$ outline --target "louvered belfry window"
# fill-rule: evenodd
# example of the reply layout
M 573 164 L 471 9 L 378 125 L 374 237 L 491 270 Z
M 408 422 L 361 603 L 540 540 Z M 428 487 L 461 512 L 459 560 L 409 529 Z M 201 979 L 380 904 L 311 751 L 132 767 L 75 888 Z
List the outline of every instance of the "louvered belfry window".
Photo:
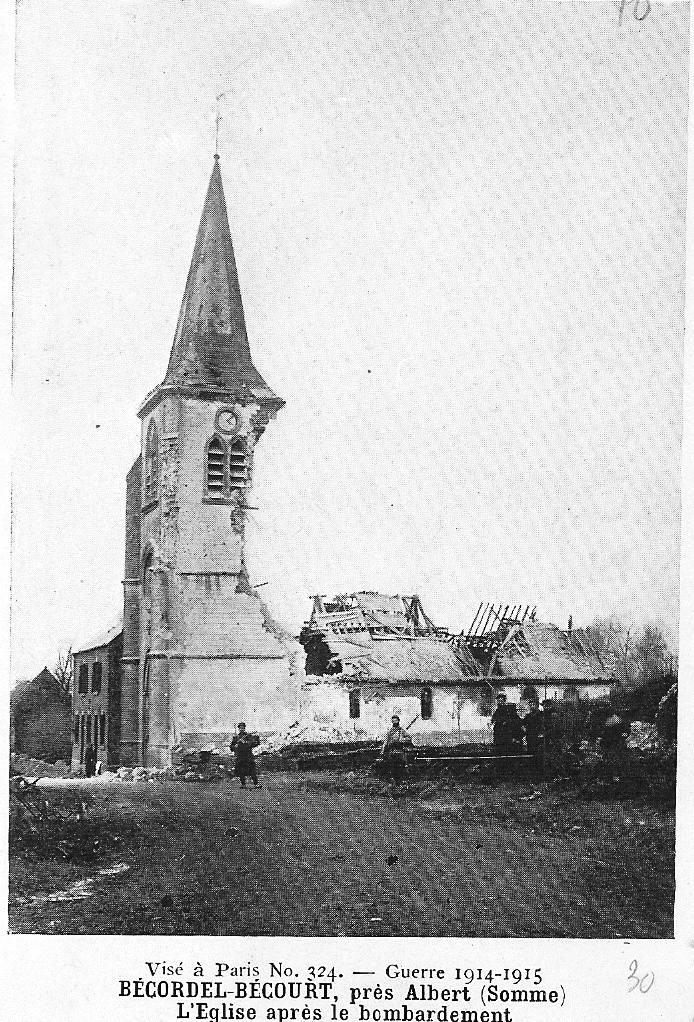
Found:
M 225 453 L 223 444 L 219 438 L 215 437 L 209 442 L 207 453 L 207 470 L 206 477 L 208 494 L 223 496 L 224 492 L 224 469 Z
M 155 423 L 152 419 L 149 425 L 145 453 L 145 501 L 148 503 L 156 500 L 158 488 L 158 476 L 159 460 L 158 437 Z
M 229 462 L 229 484 L 231 489 L 245 487 L 247 482 L 247 454 L 245 444 L 241 441 L 237 441 L 231 446 Z

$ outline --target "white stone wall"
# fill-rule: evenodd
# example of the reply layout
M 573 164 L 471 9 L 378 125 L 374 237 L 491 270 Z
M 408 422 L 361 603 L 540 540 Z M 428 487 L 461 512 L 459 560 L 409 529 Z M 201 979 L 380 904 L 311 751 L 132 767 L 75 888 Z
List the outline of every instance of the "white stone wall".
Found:
M 171 664 L 172 688 L 174 695 L 174 742 L 195 746 L 213 745 L 222 751 L 227 751 L 230 736 L 234 734 L 240 721 L 246 722 L 248 730 L 262 736 L 286 731 L 298 719 L 298 691 L 294 678 L 290 675 L 288 658 L 284 656 L 276 659 L 215 659 L 183 660 Z
M 336 730 L 354 740 L 367 740 L 383 738 L 391 725 L 391 717 L 396 713 L 416 744 L 445 744 L 491 742 L 493 737 L 490 721 L 498 692 L 505 692 L 509 703 L 515 703 L 522 716 L 526 711 L 527 701 L 523 696 L 527 684 L 496 685 L 485 692 L 483 686 L 432 685 L 433 713 L 429 720 L 421 720 L 421 686 L 366 683 L 360 687 L 360 717 L 349 718 L 349 689 L 357 686 L 347 682 L 309 676 L 301 692 L 301 721 Z M 568 685 L 541 685 L 534 686 L 539 699 L 562 700 Z M 609 694 L 609 685 L 580 686 L 578 694 L 581 700 L 602 698 Z
M 385 683 L 380 685 L 368 684 L 361 686 L 360 717 L 355 719 L 349 717 L 349 686 L 324 679 L 316 683 L 310 677 L 302 691 L 301 721 L 315 720 L 316 724 L 338 729 L 342 732 L 350 732 L 356 741 L 384 737 L 391 725 L 391 716 L 397 714 L 415 742 L 426 744 L 491 741 L 491 731 L 488 725 L 494 703 L 494 696 L 487 700 L 488 715 L 483 712 L 485 708 L 481 691 L 470 687 L 432 686 L 433 714 L 429 720 L 421 720 L 421 686 L 391 685 Z M 513 693 L 517 702 L 518 696 L 514 687 L 509 693 Z

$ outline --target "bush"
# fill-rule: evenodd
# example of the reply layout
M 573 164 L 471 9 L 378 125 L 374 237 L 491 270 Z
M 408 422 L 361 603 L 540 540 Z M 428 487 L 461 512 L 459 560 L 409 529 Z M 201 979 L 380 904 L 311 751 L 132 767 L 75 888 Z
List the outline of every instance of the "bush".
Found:
M 104 835 L 102 826 L 90 813 L 92 801 L 89 797 L 63 792 L 49 800 L 35 782 L 30 784 L 22 775 L 10 776 L 10 811 L 9 844 L 10 854 L 35 859 L 93 860 L 106 852 L 106 845 L 112 843 L 109 835 Z

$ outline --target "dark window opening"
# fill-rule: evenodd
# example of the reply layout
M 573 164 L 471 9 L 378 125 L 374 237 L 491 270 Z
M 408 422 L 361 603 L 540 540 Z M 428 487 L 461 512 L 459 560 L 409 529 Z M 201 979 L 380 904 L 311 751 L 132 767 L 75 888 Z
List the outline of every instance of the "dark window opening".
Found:
M 424 686 L 421 691 L 421 695 L 420 699 L 421 705 L 420 715 L 422 720 L 427 720 L 432 718 L 433 714 L 433 693 L 431 687 L 427 686 Z
M 99 716 L 99 728 L 100 740 L 98 744 L 102 746 L 106 746 L 106 716 L 103 712 Z
M 87 745 L 91 744 L 92 740 L 92 718 L 91 714 L 86 717 L 86 743 Z
M 80 727 L 79 716 L 75 716 L 74 721 L 74 743 L 78 745 L 79 739 L 79 729 Z
M 206 481 L 207 491 L 214 495 L 223 495 L 224 491 L 224 464 L 225 456 L 224 447 L 219 438 L 215 437 L 210 441 L 207 451 Z
M 92 680 L 91 689 L 93 694 L 98 694 L 101 692 L 102 674 L 102 664 L 99 662 L 95 662 L 92 666 Z
M 88 690 L 88 664 L 82 664 L 79 669 L 78 694 L 87 694 Z
M 229 482 L 230 488 L 241 488 L 246 486 L 247 478 L 247 454 L 245 446 L 242 441 L 237 441 L 232 446 L 230 451 L 229 468 Z
M 531 707 L 538 708 L 539 704 L 539 698 L 536 687 L 527 685 L 523 690 L 521 698 L 524 701 Z
M 144 478 L 145 496 L 145 502 L 148 503 L 156 500 L 158 488 L 159 450 L 157 432 L 155 422 L 151 420 L 149 426 L 145 451 L 145 474 Z
M 361 694 L 359 689 L 354 689 L 349 692 L 349 715 L 351 719 L 360 718 L 360 696 Z

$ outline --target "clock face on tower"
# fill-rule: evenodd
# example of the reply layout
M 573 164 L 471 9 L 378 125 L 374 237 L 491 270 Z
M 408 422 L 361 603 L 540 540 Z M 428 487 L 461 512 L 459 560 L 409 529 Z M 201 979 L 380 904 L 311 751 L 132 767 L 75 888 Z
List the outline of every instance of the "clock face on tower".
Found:
M 222 408 L 217 412 L 216 419 L 216 428 L 223 433 L 232 433 L 237 429 L 238 421 L 233 409 L 229 408 Z

